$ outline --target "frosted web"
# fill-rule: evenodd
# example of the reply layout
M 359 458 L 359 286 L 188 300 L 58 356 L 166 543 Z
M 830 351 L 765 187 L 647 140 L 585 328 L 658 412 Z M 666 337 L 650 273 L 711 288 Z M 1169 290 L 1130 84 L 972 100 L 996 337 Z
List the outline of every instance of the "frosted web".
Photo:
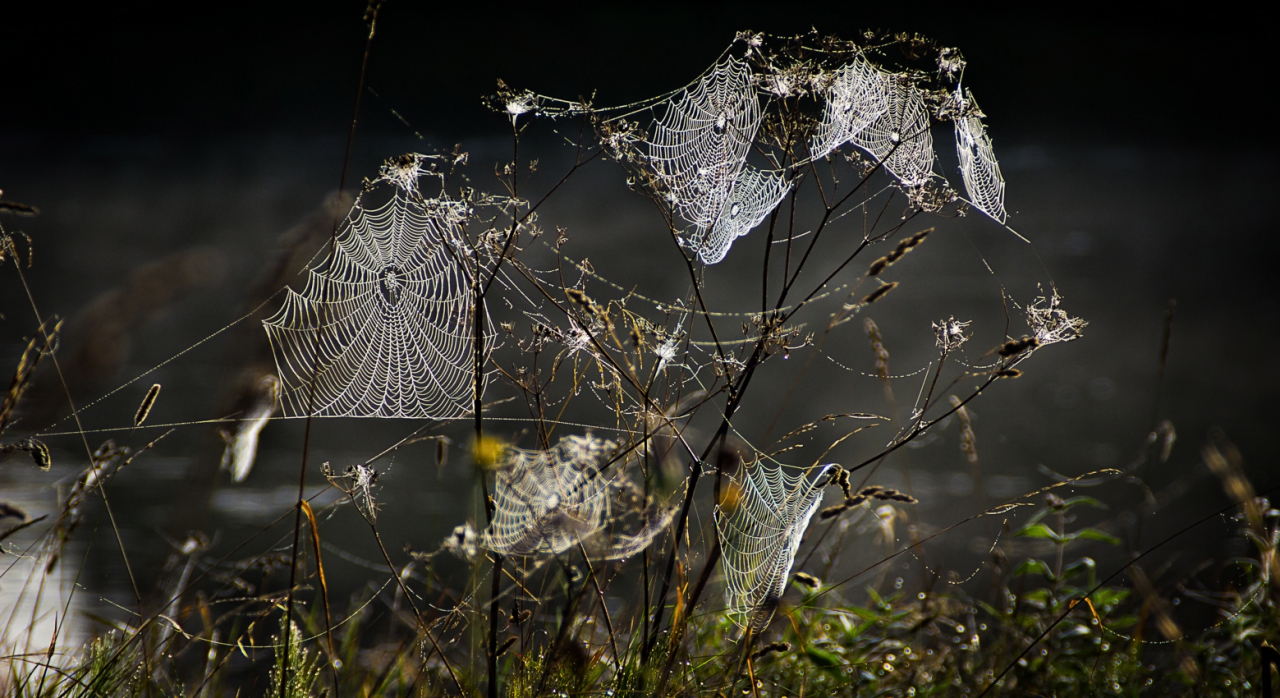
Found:
M 706 264 L 722 261 L 734 239 L 754 227 L 778 204 L 787 188 L 779 176 L 749 169 L 745 162 L 763 115 L 753 84 L 750 67 L 743 61 L 727 56 L 692 85 L 665 102 L 665 111 L 655 126 L 653 137 L 647 144 L 650 165 L 663 188 L 668 205 L 694 228 L 682 236 L 682 243 L 694 250 Z
M 484 546 L 504 555 L 530 556 L 545 553 L 559 554 L 577 545 L 603 528 L 610 521 L 611 507 L 610 479 L 598 471 L 616 450 L 616 443 L 589 436 L 564 436 L 553 448 L 546 450 L 509 449 L 503 464 L 497 471 L 493 500 L 495 514 L 483 537 Z
M 717 506 L 715 519 L 724 553 L 722 563 L 727 585 L 727 598 L 730 615 L 740 627 L 756 632 L 764 629 L 785 589 L 802 537 L 812 517 L 819 507 L 829 465 L 803 470 L 761 461 L 744 465 L 743 470 L 734 480 L 736 501 L 731 505 Z
M 461 265 L 461 236 L 459 227 L 467 212 L 461 203 L 439 200 L 423 200 L 417 195 L 415 177 L 382 178 L 394 184 L 391 200 L 375 208 L 366 208 L 364 194 L 356 200 L 338 237 L 331 257 L 311 272 L 301 295 L 290 289 L 281 310 L 264 321 L 282 383 L 281 402 L 286 417 L 306 416 L 309 405 L 314 416 L 385 417 L 448 419 L 466 414 L 473 404 L 475 385 L 473 361 L 473 305 L 467 272 Z M 315 380 L 314 403 L 308 398 L 313 375 Z
M 825 98 L 823 115 L 810 142 L 811 158 L 816 159 L 823 158 L 852 139 L 885 114 L 888 108 L 887 99 L 888 76 L 859 56 L 852 62 L 838 69 L 830 81 L 819 90 Z
M 879 162 L 906 187 L 921 186 L 933 176 L 932 170 L 935 157 L 930 129 L 929 111 L 921 93 L 905 76 L 892 74 L 876 69 L 883 91 L 885 109 L 862 129 L 852 134 L 852 143 Z
M 979 110 L 970 93 L 957 91 L 957 97 L 966 107 L 954 118 L 955 135 L 961 173 L 971 204 L 1002 224 L 1006 222 L 1007 214 L 1004 205 L 1005 183 L 993 151 L 992 142 L 982 121 L 983 113 Z

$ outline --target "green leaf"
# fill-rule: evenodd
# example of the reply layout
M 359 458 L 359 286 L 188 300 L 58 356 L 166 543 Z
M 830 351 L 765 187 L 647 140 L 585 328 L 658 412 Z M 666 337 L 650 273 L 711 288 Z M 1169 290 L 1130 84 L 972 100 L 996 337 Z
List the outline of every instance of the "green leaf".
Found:
M 1122 541 L 1118 538 L 1093 528 L 1084 528 L 1072 534 L 1071 538 L 1079 538 L 1104 542 L 1113 545 L 1119 545 Z
M 1081 624 L 1077 624 L 1061 632 L 1059 637 L 1064 639 L 1083 635 L 1089 635 L 1091 632 L 1090 628 Z
M 1014 536 L 1047 539 L 1057 542 L 1063 542 L 1059 535 L 1043 523 L 1035 523 L 1024 527 L 1015 532 Z
M 856 606 L 849 606 L 844 609 L 850 613 L 866 620 L 881 620 L 881 615 L 869 609 Z
M 1092 586 L 1094 573 L 1096 566 L 1096 562 L 1091 558 L 1087 557 L 1083 557 L 1067 565 L 1062 572 L 1061 579 L 1069 579 L 1083 572 L 1087 572 L 1090 580 L 1090 586 Z
M 1043 609 L 1046 606 L 1050 596 L 1050 590 L 1042 588 L 1027 592 L 1022 595 L 1022 601 L 1037 608 Z M 1034 621 L 1034 619 L 1028 617 L 1028 620 Z
M 1027 559 L 1020 563 L 1012 572 L 1012 576 L 1020 576 L 1033 573 L 1039 573 L 1051 581 L 1055 581 L 1055 577 L 1046 563 L 1036 559 Z
M 1099 589 L 1093 592 L 1090 597 L 1097 608 L 1102 609 L 1108 609 L 1123 601 L 1130 595 L 1130 591 L 1126 589 L 1108 588 Z
M 1094 498 L 1086 496 L 1079 496 L 1066 499 L 1061 509 L 1064 511 L 1078 505 L 1082 504 L 1101 509 L 1108 509 L 1107 505 Z
M 814 665 L 839 675 L 839 670 L 842 665 L 840 657 L 836 654 L 827 650 L 822 649 L 813 645 L 806 645 L 805 650 L 806 655 Z

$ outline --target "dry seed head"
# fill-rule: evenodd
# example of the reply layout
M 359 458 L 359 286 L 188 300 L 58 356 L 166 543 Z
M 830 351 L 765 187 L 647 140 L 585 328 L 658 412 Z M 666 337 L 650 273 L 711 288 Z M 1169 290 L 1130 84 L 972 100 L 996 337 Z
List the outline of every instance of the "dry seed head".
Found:
M 836 517 L 855 505 L 848 501 L 843 504 L 829 507 L 822 509 L 819 513 L 819 521 L 826 521 Z
M 518 625 L 528 620 L 533 615 L 533 611 L 526 609 L 519 609 L 513 608 L 510 618 L 510 623 L 513 625 Z
M 917 503 L 915 498 L 892 488 L 888 488 L 879 486 L 868 486 L 859 491 L 855 497 L 849 499 L 846 504 L 860 503 L 870 498 L 872 498 L 883 501 L 892 501 L 906 503 Z
M 794 579 L 797 583 L 815 590 L 821 586 L 821 581 L 816 577 L 804 572 L 796 572 L 794 575 Z
M 878 301 L 899 285 L 899 282 L 890 282 L 881 286 L 866 296 L 860 303 L 864 305 L 869 305 Z
M 500 657 L 516 642 L 517 638 L 513 636 L 508 638 L 497 650 L 494 656 L 496 657 Z
M 46 471 L 50 470 L 52 463 L 49 448 L 42 442 L 33 439 L 29 439 L 31 446 L 30 453 L 35 463 L 41 470 Z
M 1040 341 L 1037 337 L 1031 336 L 1026 336 L 1021 338 L 1007 341 L 997 349 L 997 353 L 1001 356 L 1007 358 L 1017 356 L 1030 349 L 1034 349 L 1040 345 Z
M 607 315 L 603 309 L 581 290 L 571 288 L 566 290 L 566 294 L 574 303 L 580 307 L 587 316 L 597 320 L 603 324 L 607 324 Z
M 8 503 L 0 502 L 0 519 L 11 518 L 15 518 L 20 521 L 25 521 L 29 518 L 26 513 L 20 509 Z
M 134 426 L 141 426 L 149 414 L 158 396 L 162 385 L 158 383 L 151 386 L 140 405 L 135 415 Z
M 773 642 L 763 647 L 752 655 L 752 660 L 758 660 L 772 653 L 781 653 L 790 651 L 793 647 L 787 642 Z
M 971 321 L 959 321 L 953 316 L 932 325 L 935 332 L 937 347 L 945 351 L 951 351 L 959 348 L 968 341 L 969 336 L 965 334 L 966 329 L 971 325 Z
M 960 443 L 959 448 L 965 454 L 967 461 L 971 464 L 975 464 L 979 461 L 976 449 L 976 436 L 973 430 L 969 412 L 963 405 L 959 398 L 954 395 L 949 395 L 949 400 L 954 407 L 961 426 Z
M 1012 368 L 1003 369 L 997 370 L 994 375 L 998 378 L 1009 378 L 1011 379 L 1021 377 L 1023 372 L 1020 369 Z
M 20 451 L 28 453 L 32 458 L 36 466 L 45 471 L 51 469 L 51 457 L 49 449 L 43 442 L 31 437 L 27 437 L 10 444 L 0 444 L 0 455 Z
M 894 250 L 889 254 L 876 260 L 869 268 L 867 274 L 873 277 L 877 276 L 925 240 L 933 229 L 929 228 L 902 240 Z
M 882 337 L 877 325 L 872 319 L 869 318 L 864 321 L 864 326 L 866 333 L 870 340 L 875 358 L 875 366 L 877 374 L 882 380 L 887 380 L 889 376 L 887 363 L 889 358 L 889 354 L 883 344 Z

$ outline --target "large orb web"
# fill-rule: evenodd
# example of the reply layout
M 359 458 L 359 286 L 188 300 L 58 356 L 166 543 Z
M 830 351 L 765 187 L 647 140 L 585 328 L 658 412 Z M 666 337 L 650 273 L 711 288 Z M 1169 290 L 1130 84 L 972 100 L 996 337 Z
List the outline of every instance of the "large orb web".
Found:
M 954 119 L 956 143 L 961 173 L 971 204 L 1002 224 L 1006 222 L 1007 214 L 1004 204 L 1005 186 L 993 149 L 992 143 L 982 120 L 982 114 L 973 100 L 970 92 L 961 97 L 969 108 Z
M 356 200 L 337 238 L 331 257 L 310 272 L 302 294 L 289 289 L 284 304 L 276 314 L 264 321 L 282 383 L 281 402 L 285 416 L 424 418 L 445 419 L 462 416 L 472 408 L 475 395 L 473 307 L 469 278 L 459 256 L 465 253 L 459 228 L 466 209 L 456 202 L 420 199 L 413 186 L 395 186 L 393 196 L 381 206 L 366 209 L 365 195 Z
M 811 157 L 816 160 L 824 157 L 851 140 L 879 118 L 888 110 L 886 75 L 860 56 L 836 70 L 829 83 L 820 91 L 825 99 L 822 117 L 810 142 Z
M 649 163 L 664 189 L 667 202 L 676 213 L 693 227 L 693 232 L 682 237 L 682 242 L 693 248 L 706 263 L 721 260 L 736 234 L 708 236 L 708 232 L 718 224 L 738 185 L 753 141 L 763 118 L 749 65 L 741 60 L 728 56 L 701 76 L 697 82 L 663 103 L 664 112 L 656 124 L 648 148 Z M 759 223 L 767 211 L 742 233 Z
M 882 87 L 885 107 L 884 111 L 863 128 L 852 135 L 852 143 L 880 163 L 906 187 L 921 186 L 933 176 L 932 170 L 935 157 L 931 132 L 929 111 L 921 93 L 907 77 L 877 70 Z
M 735 477 L 732 504 L 717 506 L 715 518 L 723 552 L 722 567 L 726 580 L 729 615 L 739 627 L 759 632 L 767 625 L 783 593 L 803 535 L 813 515 L 819 507 L 829 465 L 803 469 L 760 461 L 744 465 L 739 475 Z
M 610 478 L 600 471 L 617 449 L 616 443 L 588 436 L 564 436 L 555 446 L 547 450 L 509 449 L 502 465 L 496 472 L 496 484 L 493 497 L 494 515 L 482 538 L 485 546 L 503 555 L 528 556 L 547 553 L 559 554 L 577 545 L 599 531 L 609 522 L 611 514 Z

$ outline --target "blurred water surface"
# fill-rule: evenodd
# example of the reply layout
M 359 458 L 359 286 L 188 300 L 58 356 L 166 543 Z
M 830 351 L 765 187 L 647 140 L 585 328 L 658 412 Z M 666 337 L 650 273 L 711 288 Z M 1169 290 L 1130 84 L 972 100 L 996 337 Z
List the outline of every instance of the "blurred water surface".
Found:
M 1171 462 L 1145 472 L 1153 489 L 1179 496 L 1147 522 L 1138 545 L 1226 501 L 1196 454 L 1209 427 L 1220 426 L 1239 443 L 1259 489 L 1276 481 L 1262 466 L 1280 456 L 1270 417 L 1280 378 L 1274 359 L 1280 309 L 1261 244 L 1275 228 L 1267 203 L 1280 181 L 1271 159 L 1256 151 L 999 141 L 1013 227 L 1033 241 L 1029 246 L 983 217 L 917 220 L 938 230 L 894 272 L 902 286 L 870 312 L 884 334 L 901 415 L 920 391 L 935 353 L 930 323 L 949 316 L 973 321 L 972 360 L 1003 338 L 1006 306 L 1013 315 L 1012 336 L 1022 332 L 1019 315 L 1000 295 L 1024 304 L 1054 283 L 1069 311 L 1090 321 L 1083 340 L 1047 349 L 1024 365 L 1025 377 L 1000 383 L 972 405 L 980 459 L 979 482 L 958 447 L 958 425 L 949 420 L 888 460 L 872 481 L 913 492 L 920 500 L 907 514 L 922 536 L 1049 482 L 1037 465 L 1068 475 L 1127 464 L 1157 419 L 1171 419 L 1180 436 Z M 237 486 L 216 470 L 223 446 L 213 424 L 192 424 L 225 415 L 246 365 L 263 361 L 266 341 L 258 320 L 256 290 L 287 232 L 317 226 L 338 185 L 344 145 L 341 137 L 253 136 L 194 141 L 149 138 L 95 138 L 68 144 L 12 135 L 0 140 L 0 186 L 7 197 L 41 207 L 36 219 L 4 219 L 5 228 L 30 234 L 35 258 L 26 273 L 41 314 L 69 318 L 61 359 L 83 373 L 74 388 L 90 448 L 109 438 L 136 449 L 164 437 L 109 484 L 121 537 L 143 586 L 163 577 L 165 563 L 188 532 L 200 530 L 212 541 L 206 559 L 215 559 L 257 536 L 238 556 L 288 547 L 304 429 L 302 420 L 275 421 L 263 433 L 257 465 L 246 483 Z M 617 165 L 599 161 L 581 172 L 539 212 L 545 229 L 566 228 L 566 255 L 589 260 L 598 274 L 648 297 L 671 302 L 688 291 L 688 276 L 651 203 L 629 191 Z M 798 384 L 791 385 L 812 348 L 767 363 L 734 425 L 748 439 L 772 438 L 824 413 L 888 410 L 860 321 L 835 331 Z M 464 453 L 471 427 L 465 422 L 436 428 L 459 444 L 439 469 L 433 443 L 409 445 L 378 464 L 379 529 L 398 565 L 405 545 L 431 551 L 460 522 L 477 519 L 474 476 Z M 12 433 L 45 433 L 56 468 L 40 474 L 17 454 L 0 463 L 0 498 L 33 514 L 56 514 L 55 488 L 86 466 L 85 445 L 48 375 L 35 393 L 47 402 Z M 111 618 L 133 602 L 119 549 L 95 498 L 62 574 L 79 574 L 78 608 Z M 312 432 L 307 493 L 323 492 L 322 462 L 341 469 L 369 458 L 423 426 L 410 421 L 325 419 Z M 383 580 L 384 564 L 367 528 L 349 507 L 337 507 L 322 523 L 335 599 Z M 759 311 L 765 232 L 757 230 L 736 243 L 726 262 L 706 271 L 707 301 L 715 310 Z M 982 562 L 1000 528 L 996 519 L 952 531 L 925 555 L 927 568 L 967 573 Z M 11 366 L 37 324 L 11 264 L 0 268 L 0 359 Z M 429 146 L 411 137 L 359 135 L 347 182 L 374 175 L 381 159 Z M 572 149 L 534 138 L 525 151 L 541 160 L 527 187 L 544 192 L 571 163 Z M 493 164 L 509 157 L 509 140 L 466 141 L 472 183 L 496 192 Z M 1114 506 L 1107 518 L 1130 535 L 1141 492 L 1118 481 L 1094 492 Z M 849 218 L 833 228 L 814 263 L 830 266 L 859 238 L 861 221 Z M 884 552 L 869 530 L 851 538 L 836 570 L 855 571 Z M 874 431 L 840 446 L 830 458 L 850 464 L 878 451 L 891 435 Z M 1195 531 L 1181 539 L 1189 560 L 1221 553 L 1222 527 Z M 1178 299 L 1168 364 L 1156 399 L 1163 318 L 1170 298 Z M 145 427 L 132 430 L 134 410 L 152 382 L 164 387 Z M 8 610 L 24 577 L 19 564 L 0 585 Z M 527 447 L 526 425 L 516 421 L 491 427 Z M 552 256 L 536 244 L 527 251 L 530 264 L 547 266 Z M 586 288 L 599 300 L 623 294 L 591 281 Z M 100 402 L 95 399 L 153 367 L 155 371 Z M 496 382 L 485 399 L 514 396 L 511 386 Z M 837 294 L 809 319 L 818 322 L 844 298 Z M 527 416 L 514 404 L 496 408 L 495 417 Z M 87 322 L 95 307 L 113 318 L 104 324 Z M 597 404 L 581 414 L 606 428 Z M 331 489 L 315 502 L 317 509 L 338 499 Z M 772 424 L 785 401 L 785 422 Z

